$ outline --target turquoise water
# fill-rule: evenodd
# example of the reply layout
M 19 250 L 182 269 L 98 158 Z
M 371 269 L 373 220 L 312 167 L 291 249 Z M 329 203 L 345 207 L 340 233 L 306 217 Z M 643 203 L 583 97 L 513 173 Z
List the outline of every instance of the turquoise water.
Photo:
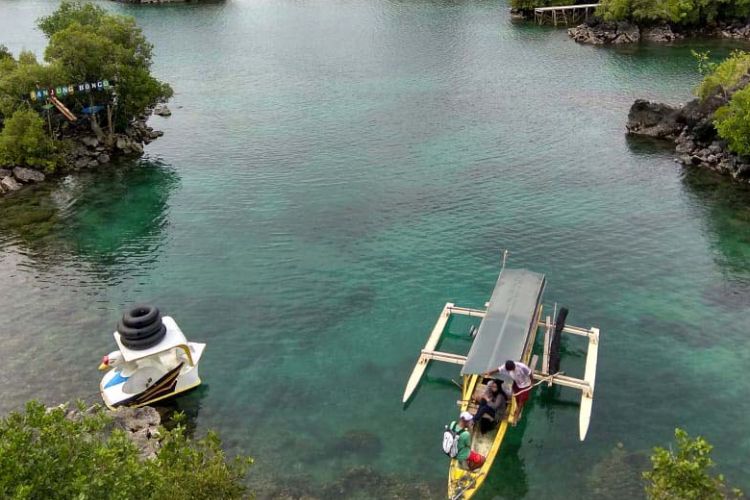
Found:
M 742 374 L 750 362 L 747 319 L 750 312 L 750 190 L 675 164 L 668 147 L 624 137 L 628 106 L 639 97 L 685 102 L 698 79 L 690 49 L 731 50 L 729 45 L 695 42 L 677 47 L 646 46 L 614 50 L 575 45 L 563 31 L 511 23 L 505 5 L 487 1 L 249 1 L 142 7 L 101 4 L 135 16 L 156 49 L 154 71 L 174 86 L 173 117 L 151 119 L 166 135 L 148 147 L 143 161 L 72 177 L 0 200 L 0 383 L 4 388 L 0 411 L 7 412 L 33 396 L 51 404 L 78 397 L 96 398 L 99 357 L 113 349 L 111 332 L 122 309 L 135 302 L 153 302 L 175 317 L 191 339 L 209 343 L 200 367 L 204 385 L 171 405 L 187 412 L 198 433 L 217 428 L 228 447 L 257 457 L 249 482 L 261 497 L 442 497 L 448 464 L 438 447 L 443 424 L 455 417 L 455 368 L 436 365 L 408 410 L 399 405 L 404 384 L 444 302 L 479 307 L 488 299 L 498 272 L 501 248 L 511 249 L 510 265 L 547 273 L 546 303 L 570 306 L 570 323 L 602 328 L 596 401 L 587 441 L 578 442 L 576 392 L 537 393 L 483 489 L 484 498 L 625 498 L 641 494 L 640 475 L 652 446 L 669 442 L 676 425 L 709 438 L 727 481 L 749 491 L 748 382 Z M 55 2 L 0 0 L 0 44 L 42 52 L 45 40 L 32 27 L 35 18 L 54 9 Z M 564 343 L 563 369 L 581 375 L 586 344 L 571 338 Z M 454 322 L 444 349 L 467 349 L 467 322 Z

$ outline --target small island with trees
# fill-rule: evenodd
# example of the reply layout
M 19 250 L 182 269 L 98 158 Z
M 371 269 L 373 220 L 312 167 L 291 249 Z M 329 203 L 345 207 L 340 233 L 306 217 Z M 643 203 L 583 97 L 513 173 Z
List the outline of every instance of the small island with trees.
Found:
M 41 63 L 32 52 L 22 52 L 16 56 L 0 45 L 0 194 L 18 190 L 22 184 L 43 181 L 45 176 L 107 164 L 120 155 L 137 155 L 143 153 L 143 145 L 163 134 L 146 125 L 146 120 L 153 107 L 165 101 L 172 95 L 171 86 L 151 76 L 152 47 L 132 18 L 111 14 L 99 6 L 64 1 L 54 13 L 38 20 L 38 26 L 49 41 Z

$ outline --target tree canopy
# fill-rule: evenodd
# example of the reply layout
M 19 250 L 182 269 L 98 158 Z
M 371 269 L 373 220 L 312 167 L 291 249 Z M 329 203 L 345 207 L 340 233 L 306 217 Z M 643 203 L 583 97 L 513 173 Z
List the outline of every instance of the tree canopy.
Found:
M 38 20 L 38 26 L 49 40 L 44 56 L 45 64 L 40 64 L 32 53 L 22 52 L 16 60 L 4 46 L 0 48 L 0 116 L 8 116 L 21 107 L 34 106 L 28 97 L 35 88 L 46 89 L 64 85 L 107 80 L 112 83 L 113 92 L 74 93 L 61 98 L 72 111 L 95 104 L 112 104 L 117 128 L 121 130 L 135 117 L 161 100 L 169 98 L 172 94 L 170 86 L 154 78 L 151 74 L 153 48 L 131 17 L 113 14 L 96 5 L 65 0 L 54 13 Z
M 213 432 L 203 439 L 192 440 L 187 437 L 183 425 L 178 425 L 174 430 L 160 429 L 161 448 L 155 459 L 141 459 L 135 446 L 121 430 L 110 430 L 110 418 L 102 409 L 91 413 L 82 411 L 74 418 L 69 418 L 64 408 L 46 409 L 42 404 L 32 401 L 27 404 L 25 412 L 11 414 L 0 421 L 0 497 L 19 500 L 38 498 L 52 499 L 87 498 L 133 499 L 226 499 L 245 498 L 248 494 L 242 480 L 251 461 L 243 456 L 228 461 L 221 449 L 218 437 Z
M 715 111 L 713 117 L 713 122 L 720 137 L 725 140 L 730 150 L 737 154 L 750 156 L 750 87 L 747 83 L 750 78 L 750 53 L 735 50 L 728 58 L 719 63 L 708 62 L 708 53 L 695 53 L 699 61 L 699 69 L 703 67 L 704 78 L 695 90 L 696 95 L 702 100 L 718 94 L 724 98 L 729 98 L 729 102 Z
M 113 82 L 117 101 L 115 115 L 119 124 L 123 126 L 134 117 L 159 101 L 171 97 L 172 91 L 170 86 L 155 79 L 151 74 L 153 46 L 148 42 L 133 18 L 109 13 L 99 6 L 87 3 L 83 4 L 65 0 L 54 13 L 38 20 L 38 26 L 50 41 L 45 51 L 45 60 L 51 65 L 58 64 L 65 68 L 68 79 L 73 82 L 88 82 L 106 80 Z M 78 99 L 87 95 L 73 94 Z M 97 94 L 87 94 L 89 98 Z
M 713 476 L 708 471 L 715 466 L 710 456 L 713 447 L 702 437 L 691 438 L 685 430 L 675 429 L 676 451 L 659 447 L 654 448 L 651 460 L 653 468 L 643 474 L 646 484 L 646 493 L 650 500 L 719 500 L 733 496 L 741 499 L 742 493 L 738 490 L 729 491 L 724 482 L 723 475 Z
M 746 19 L 750 14 L 750 0 L 602 0 L 597 12 L 606 21 L 630 21 L 640 24 L 653 24 L 665 22 L 686 26 L 696 26 L 710 24 L 723 20 Z
M 9 118 L 5 120 L 4 127 L 0 133 L 0 165 L 30 166 L 44 169 L 48 173 L 53 172 L 61 161 L 58 154 L 59 145 L 46 133 L 44 120 L 34 111 L 29 109 L 19 109 Z

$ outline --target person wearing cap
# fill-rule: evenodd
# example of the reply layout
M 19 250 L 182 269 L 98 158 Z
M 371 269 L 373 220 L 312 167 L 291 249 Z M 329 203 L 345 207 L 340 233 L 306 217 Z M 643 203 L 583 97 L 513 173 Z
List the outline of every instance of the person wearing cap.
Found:
M 513 394 L 515 397 L 519 413 L 530 396 L 530 390 L 532 386 L 532 373 L 530 368 L 523 363 L 507 360 L 504 365 L 493 370 L 487 372 L 483 375 L 489 378 L 496 374 L 509 376 L 513 381 Z
M 474 417 L 470 412 L 465 411 L 460 414 L 459 421 L 451 424 L 453 431 L 457 433 L 459 441 L 458 444 L 458 451 L 456 459 L 463 468 L 471 470 L 478 468 L 484 463 L 485 457 L 477 453 L 471 449 L 471 436 L 470 427 L 472 426 Z

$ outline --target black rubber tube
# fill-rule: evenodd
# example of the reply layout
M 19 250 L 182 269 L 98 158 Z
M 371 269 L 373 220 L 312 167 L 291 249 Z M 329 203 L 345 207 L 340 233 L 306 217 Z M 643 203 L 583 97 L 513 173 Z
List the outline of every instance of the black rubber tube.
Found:
M 560 310 L 555 321 L 555 326 L 550 345 L 550 349 L 549 372 L 554 374 L 560 371 L 561 357 L 560 353 L 561 347 L 561 341 L 562 333 L 568 313 L 568 309 L 564 307 L 560 309 Z
M 162 325 L 158 332 L 146 338 L 132 339 L 121 337 L 122 344 L 126 347 L 133 350 L 145 350 L 158 344 L 166 336 L 166 326 Z
M 124 325 L 123 324 L 122 320 L 118 322 L 117 329 L 121 336 L 131 339 L 139 339 L 151 336 L 159 331 L 162 325 L 161 319 L 159 316 L 156 322 L 150 325 L 140 328 L 131 328 Z
M 145 327 L 153 324 L 160 318 L 159 309 L 153 306 L 147 305 L 138 305 L 125 312 L 122 317 L 121 323 L 127 327 L 137 329 Z

